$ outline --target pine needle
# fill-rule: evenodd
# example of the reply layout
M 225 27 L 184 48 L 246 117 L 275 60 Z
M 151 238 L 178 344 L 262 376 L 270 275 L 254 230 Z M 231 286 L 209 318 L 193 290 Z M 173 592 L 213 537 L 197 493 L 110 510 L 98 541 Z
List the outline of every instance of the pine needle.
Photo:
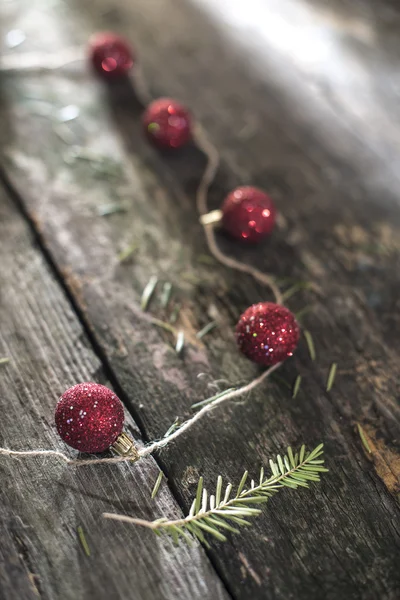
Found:
M 179 356 L 182 352 L 184 347 L 185 340 L 184 331 L 178 331 L 174 326 L 169 323 L 153 317 L 151 319 L 151 323 L 171 333 L 175 336 L 176 340 L 175 345 L 175 350 Z
M 167 307 L 170 300 L 171 295 L 172 291 L 172 284 L 169 282 L 165 282 L 163 286 L 160 302 L 162 308 L 166 308 Z
M 0 365 L 8 364 L 10 362 L 10 358 L 6 357 L 2 357 L 4 358 L 0 358 Z
M 299 374 L 296 378 L 293 388 L 292 398 L 295 399 L 300 389 L 302 378 Z
M 304 330 L 303 333 L 307 344 L 310 357 L 312 361 L 315 361 L 316 357 L 315 347 L 311 333 L 307 330 Z
M 163 476 L 163 471 L 160 470 L 154 486 L 153 490 L 151 494 L 151 499 L 154 499 L 158 492 Z
M 201 507 L 201 503 L 203 484 L 203 477 L 200 477 L 198 484 L 195 502 L 195 513 L 196 515 L 199 511 Z
M 138 247 L 138 243 L 133 243 L 119 253 L 117 258 L 120 263 L 122 263 L 126 261 L 131 258 L 133 254 L 137 251 Z
M 97 212 L 99 216 L 103 216 L 103 217 L 118 213 L 126 212 L 127 211 L 126 207 L 119 203 L 109 203 L 98 207 Z
M 168 429 L 166 433 L 165 433 L 163 437 L 165 438 L 167 437 L 180 426 L 179 416 L 178 418 L 177 416 L 174 422 Z
M 141 300 L 141 310 L 146 311 L 153 295 L 158 282 L 158 280 L 157 276 L 152 276 L 149 280 L 144 289 L 142 293 Z
M 73 145 L 76 139 L 74 135 L 68 126 L 64 123 L 58 123 L 52 125 L 53 132 L 59 137 L 59 139 L 69 146 Z
M 197 332 L 196 337 L 196 338 L 200 340 L 201 339 L 210 332 L 217 326 L 217 322 L 213 321 L 209 323 L 199 331 Z
M 158 534 L 162 532 L 170 535 L 175 543 L 180 539 L 190 542 L 190 534 L 207 546 L 209 545 L 205 536 L 210 535 L 220 541 L 226 541 L 226 531 L 237 534 L 239 526 L 247 526 L 251 523 L 246 519 L 258 516 L 262 512 L 256 506 L 266 502 L 282 488 L 295 489 L 299 487 L 307 487 L 313 482 L 320 482 L 320 473 L 329 471 L 323 465 L 323 444 L 319 444 L 312 452 L 306 452 L 304 444 L 299 453 L 294 453 L 289 447 L 286 456 L 277 456 L 276 461 L 269 460 L 272 473 L 271 477 L 265 477 L 263 468 L 261 469 L 258 484 L 252 480 L 249 489 L 245 489 L 248 473 L 244 473 L 238 486 L 236 493 L 232 496 L 233 485 L 229 483 L 222 495 L 222 476 L 218 477 L 215 495 L 209 495 L 204 485 L 203 478 L 199 479 L 196 495 L 188 515 L 184 518 L 173 520 L 163 518 L 152 521 L 147 521 L 123 515 L 104 513 L 103 517 L 146 527 Z M 235 528 L 229 522 L 235 523 Z
M 179 356 L 182 352 L 184 345 L 185 338 L 184 337 L 184 333 L 183 331 L 179 331 L 177 337 L 175 348 L 176 351 Z
M 335 379 L 337 368 L 337 363 L 332 363 L 329 373 L 327 382 L 326 391 L 328 392 L 332 389 Z
M 192 273 L 190 272 L 186 272 L 181 275 L 181 277 L 183 280 L 188 282 L 194 285 L 199 285 L 202 283 L 201 279 Z
M 200 402 L 194 404 L 190 407 L 193 409 L 201 407 L 214 401 L 235 390 L 237 388 L 229 388 L 219 393 Z
M 177 330 L 171 324 L 156 318 L 151 317 L 151 323 L 177 336 L 178 334 Z
M 370 447 L 364 431 L 360 424 L 358 422 L 357 424 L 358 432 L 364 447 L 365 447 L 366 451 L 371 454 L 372 452 L 371 448 Z
M 87 557 L 90 557 L 91 555 L 90 549 L 88 544 L 82 527 L 78 525 L 77 530 L 78 536 L 83 549 Z

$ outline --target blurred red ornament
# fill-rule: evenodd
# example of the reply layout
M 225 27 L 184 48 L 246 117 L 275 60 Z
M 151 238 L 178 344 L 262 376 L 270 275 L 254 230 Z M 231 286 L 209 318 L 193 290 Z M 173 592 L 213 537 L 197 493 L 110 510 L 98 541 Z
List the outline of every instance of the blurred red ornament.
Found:
M 110 32 L 100 32 L 91 37 L 89 41 L 89 55 L 94 67 L 99 74 L 108 79 L 114 79 L 126 75 L 132 66 L 134 61 L 133 52 L 128 42 L 120 36 Z
M 239 348 L 248 358 L 257 363 L 270 366 L 283 361 L 292 355 L 297 346 L 300 333 L 300 328 L 293 314 L 285 306 L 269 302 L 263 302 L 251 306 L 241 315 L 236 328 L 236 337 Z
M 267 235 L 270 234 L 274 226 L 276 217 L 276 208 L 271 198 L 264 192 L 256 187 L 248 186 L 244 186 L 234 189 L 225 199 L 222 208 L 222 227 L 233 236 L 242 240 L 246 240 L 250 242 L 258 242 Z
M 191 138 L 191 117 L 189 112 L 181 103 L 169 98 L 159 98 L 149 104 L 143 115 L 143 124 L 147 135 L 154 144 L 161 148 L 179 148 L 186 144 Z
M 88 382 L 78 384 L 65 391 L 58 402 L 55 411 L 55 422 L 59 435 L 69 446 L 83 452 L 94 453 L 102 452 L 110 447 L 116 440 L 122 431 L 124 420 L 124 410 L 121 402 L 113 391 L 102 385 L 95 383 Z

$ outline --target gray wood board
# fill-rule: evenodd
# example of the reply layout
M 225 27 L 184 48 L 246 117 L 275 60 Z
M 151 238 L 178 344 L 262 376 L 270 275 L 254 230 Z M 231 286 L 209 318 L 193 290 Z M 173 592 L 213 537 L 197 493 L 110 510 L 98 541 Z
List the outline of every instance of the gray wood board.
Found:
M 1 485 L 0 492 L 1 549 L 0 554 L 0 597 L 6 600 L 22 600 L 34 598 L 72 600 L 87 598 L 181 599 L 210 597 L 224 599 L 228 596 L 202 548 L 197 544 L 176 548 L 170 541 L 124 525 L 118 526 L 102 517 L 102 512 L 128 512 L 145 511 L 149 518 L 157 518 L 160 512 L 176 516 L 181 514 L 164 479 L 155 500 L 151 500 L 151 492 L 159 471 L 154 459 L 142 459 L 139 463 L 108 466 L 72 467 L 53 458 L 9 458 L 2 456 L 0 460 Z M 2 247 L 0 298 L 1 313 L 0 356 L 10 358 L 10 363 L 0 365 L 0 408 L 1 412 L 0 445 L 16 449 L 66 449 L 55 431 L 54 418 L 55 403 L 63 391 L 77 382 L 94 380 L 108 384 L 101 365 L 69 303 L 16 209 L 0 190 L 0 236 Z M 83 529 L 91 555 L 86 556 L 78 536 L 78 526 Z M 140 434 L 128 414 L 126 426 L 140 442 Z

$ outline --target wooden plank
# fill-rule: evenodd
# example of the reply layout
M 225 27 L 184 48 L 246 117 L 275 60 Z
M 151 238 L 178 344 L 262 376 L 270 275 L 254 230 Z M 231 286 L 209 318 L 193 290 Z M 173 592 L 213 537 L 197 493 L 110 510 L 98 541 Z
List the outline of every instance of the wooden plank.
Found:
M 167 13 L 161 1 L 139 1 L 104 12 L 102 2 L 92 5 L 90 13 L 75 13 L 72 4 L 61 19 L 57 10 L 46 8 L 46 18 L 59 33 L 60 48 L 85 39 L 88 31 L 113 24 L 136 41 L 153 94 L 177 95 L 191 106 L 221 151 L 224 161 L 209 201 L 216 208 L 227 190 L 238 182 L 253 182 L 273 193 L 285 218 L 278 233 L 261 249 L 243 249 L 221 236 L 220 242 L 224 250 L 279 276 L 318 283 L 321 295 L 299 294 L 288 303 L 293 310 L 313 307 L 304 320 L 316 343 L 317 363 L 311 363 L 305 342 L 282 370 L 282 379 L 290 385 L 301 372 L 303 384 L 295 402 L 286 387 L 270 383 L 245 402 L 219 410 L 159 456 L 179 499 L 187 508 L 200 473 L 211 486 L 219 473 L 235 482 L 246 467 L 255 472 L 261 462 L 288 444 L 325 442 L 331 471 L 321 486 L 309 492 L 283 493 L 249 531 L 223 545 L 214 545 L 210 555 L 234 598 L 343 598 L 396 598 L 398 588 L 396 506 L 391 494 L 398 494 L 398 347 L 399 324 L 394 309 L 398 291 L 399 221 L 397 177 L 384 158 L 396 155 L 397 127 L 388 128 L 387 107 L 394 104 L 383 86 L 363 105 L 364 121 L 347 104 L 349 89 L 335 89 L 336 97 L 315 93 L 316 72 L 297 67 L 271 44 L 267 48 L 268 64 L 256 72 L 248 66 L 255 59 L 227 39 L 220 26 L 184 1 L 171 2 Z M 190 415 L 190 404 L 211 394 L 209 383 L 222 377 L 228 386 L 252 378 L 257 370 L 237 354 L 232 332 L 235 319 L 246 306 L 265 297 L 265 290 L 217 265 L 204 265 L 205 244 L 194 208 L 193 194 L 205 161 L 193 147 L 175 156 L 161 156 L 148 147 L 141 134 L 140 105 L 128 87 L 115 88 L 107 96 L 103 85 L 86 76 L 79 80 L 60 73 L 44 77 L 26 75 L 7 79 L 7 98 L 2 114 L 6 172 L 76 300 L 80 310 L 129 401 L 129 407 L 149 439 L 161 436 L 177 416 Z M 151 274 L 172 282 L 182 306 L 179 324 L 188 339 L 181 359 L 171 350 L 169 336 L 155 328 L 139 308 L 140 293 Z M 58 137 L 50 120 L 36 115 L 30 99 L 34 96 L 58 107 L 79 102 L 80 118 L 71 125 L 73 141 L 115 164 L 117 177 L 104 177 L 88 160 L 69 161 L 69 147 Z M 360 51 L 335 57 L 343 70 L 354 64 L 377 78 L 374 61 Z M 123 202 L 128 211 L 105 218 L 97 216 L 97 208 L 111 199 Z M 47 37 L 37 13 L 29 20 L 30 36 L 40 29 L 42 47 L 55 49 L 54 35 Z M 219 328 L 199 343 L 194 334 L 217 313 Z M 135 241 L 139 247 L 132 261 L 120 265 L 117 254 Z M 332 361 L 339 365 L 334 388 L 327 394 L 325 384 Z M 355 423 L 360 423 L 375 451 L 367 457 Z M 376 105 L 382 120 L 367 128 Z M 151 312 L 159 318 L 166 318 L 156 301 Z M 322 83 L 329 87 L 329 70 L 324 66 Z M 329 31 L 340 45 L 340 29 Z M 388 135 L 376 140 L 382 123 Z M 128 513 L 144 516 L 140 506 Z
M 12 592 L 14 598 L 23 598 L 37 600 L 39 593 L 37 575 L 31 572 L 29 563 L 24 562 L 27 556 L 25 540 L 23 543 L 18 531 L 21 529 L 21 523 L 17 518 L 15 523 L 11 523 L 10 520 L 5 522 L 1 521 L 2 541 L 0 548 L 0 578 L 2 591 Z
M 161 598 L 202 598 L 206 596 L 224 599 L 228 597 L 200 545 L 175 548 L 172 543 L 126 527 L 117 527 L 100 516 L 105 511 L 134 511 L 138 508 L 153 519 L 161 512 L 179 515 L 179 510 L 164 480 L 155 499 L 151 500 L 151 492 L 159 470 L 153 458 L 133 465 L 106 466 L 74 468 L 48 458 L 16 459 L 1 457 L 0 521 L 1 527 L 0 574 L 0 597 L 9 600 L 99 598 L 103 599 L 128 597 L 155 600 Z M 58 397 L 68 386 L 80 381 L 95 380 L 108 384 L 105 374 L 64 294 L 28 231 L 28 228 L 1 189 L 0 194 L 0 234 L 2 249 L 0 297 L 1 315 L 0 355 L 10 359 L 8 364 L 1 365 L 0 382 L 0 445 L 17 449 L 54 448 L 64 450 L 54 427 L 54 407 Z M 140 441 L 138 430 L 131 418 L 127 415 L 127 428 Z M 80 526 L 89 547 L 90 557 L 85 551 L 77 534 Z

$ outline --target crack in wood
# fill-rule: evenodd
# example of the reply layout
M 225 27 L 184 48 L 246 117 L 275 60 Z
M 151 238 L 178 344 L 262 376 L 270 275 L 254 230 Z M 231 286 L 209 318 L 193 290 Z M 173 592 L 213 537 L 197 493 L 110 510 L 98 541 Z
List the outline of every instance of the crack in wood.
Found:
M 16 530 L 12 525 L 10 529 L 11 536 L 13 540 L 19 557 L 24 566 L 25 571 L 29 580 L 32 589 L 37 597 L 44 598 L 41 586 L 40 578 L 31 555 L 31 551 L 29 547 L 29 543 L 22 532 L 24 526 L 21 519 L 17 516 L 14 518 L 20 522 L 20 525 Z
M 362 424 L 365 437 L 371 452 L 370 454 L 366 452 L 364 447 L 364 452 L 367 458 L 373 461 L 374 467 L 377 474 L 384 484 L 388 491 L 400 501 L 400 455 L 383 440 L 379 438 L 379 431 L 369 424 Z

